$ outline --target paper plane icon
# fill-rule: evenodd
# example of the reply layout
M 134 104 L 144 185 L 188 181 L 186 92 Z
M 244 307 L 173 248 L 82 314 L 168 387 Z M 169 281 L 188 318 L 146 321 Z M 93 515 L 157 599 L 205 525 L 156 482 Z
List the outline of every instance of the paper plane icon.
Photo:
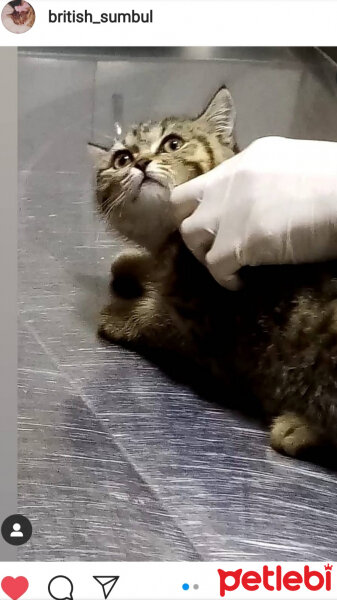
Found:
M 119 576 L 93 576 L 94 579 L 101 585 L 103 590 L 104 598 L 106 600 L 108 599 L 110 594 L 117 582 L 119 578 Z

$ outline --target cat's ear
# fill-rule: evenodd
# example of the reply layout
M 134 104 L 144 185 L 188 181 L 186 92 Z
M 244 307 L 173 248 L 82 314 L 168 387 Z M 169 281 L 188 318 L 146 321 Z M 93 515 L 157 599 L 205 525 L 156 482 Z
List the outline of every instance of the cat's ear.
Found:
M 87 148 L 88 146 L 88 152 L 95 170 L 97 171 L 108 168 L 110 163 L 111 157 L 111 153 L 108 149 L 98 145 L 92 143 L 88 143 Z
M 220 135 L 222 140 L 224 143 L 230 141 L 233 137 L 233 133 L 236 113 L 235 111 L 233 99 L 230 93 L 226 87 L 222 87 L 217 92 L 199 118 L 205 120 L 215 129 L 216 133 Z

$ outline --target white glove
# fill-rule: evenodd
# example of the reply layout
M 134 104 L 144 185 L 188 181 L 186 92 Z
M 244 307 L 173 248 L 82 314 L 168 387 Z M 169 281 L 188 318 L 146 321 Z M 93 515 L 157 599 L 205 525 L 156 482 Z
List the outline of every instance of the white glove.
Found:
M 297 140 L 275 137 L 258 139 L 239 154 L 221 164 L 211 171 L 174 189 L 171 198 L 176 220 L 179 225 L 185 243 L 198 259 L 205 264 L 215 279 L 222 285 L 230 289 L 239 289 L 240 280 L 236 273 L 244 265 L 285 264 L 320 261 L 337 258 L 337 143 L 320 141 Z

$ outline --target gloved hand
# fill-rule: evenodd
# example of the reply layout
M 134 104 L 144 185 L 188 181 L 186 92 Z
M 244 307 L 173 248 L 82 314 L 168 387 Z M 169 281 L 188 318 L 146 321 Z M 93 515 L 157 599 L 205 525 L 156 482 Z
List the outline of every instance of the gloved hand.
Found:
M 337 142 L 297 140 L 275 137 L 258 139 L 236 156 L 224 162 L 211 171 L 174 189 L 171 198 L 176 220 L 179 225 L 185 243 L 198 259 L 206 265 L 212 275 L 222 285 L 232 290 L 240 288 L 240 280 L 236 272 L 244 265 L 285 264 L 321 261 L 337 257 Z

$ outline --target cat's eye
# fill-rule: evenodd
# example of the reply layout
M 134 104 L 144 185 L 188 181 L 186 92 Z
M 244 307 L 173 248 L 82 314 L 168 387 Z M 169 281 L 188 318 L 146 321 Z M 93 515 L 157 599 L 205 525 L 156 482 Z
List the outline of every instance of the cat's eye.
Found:
M 115 154 L 113 158 L 113 167 L 116 169 L 120 169 L 125 167 L 130 164 L 133 160 L 133 157 L 131 153 L 127 150 L 120 150 L 115 153 Z
M 176 135 L 169 135 L 162 141 L 161 146 L 161 150 L 168 153 L 170 152 L 174 152 L 178 150 L 183 146 L 184 142 L 182 138 Z

